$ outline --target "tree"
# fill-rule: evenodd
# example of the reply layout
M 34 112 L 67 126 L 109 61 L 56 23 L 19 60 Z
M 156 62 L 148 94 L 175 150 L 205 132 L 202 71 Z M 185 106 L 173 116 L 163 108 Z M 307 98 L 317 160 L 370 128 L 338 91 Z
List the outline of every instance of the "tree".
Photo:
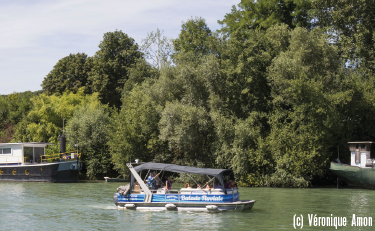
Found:
M 145 54 L 145 58 L 152 61 L 153 66 L 159 69 L 160 71 L 161 66 L 164 65 L 170 65 L 171 61 L 171 57 L 173 54 L 173 44 L 170 39 L 165 36 L 163 36 L 164 31 L 159 31 L 161 30 L 157 29 L 156 32 L 152 32 L 148 34 L 146 38 L 142 40 L 143 44 L 140 49 Z
M 118 108 L 121 106 L 121 95 L 125 82 L 129 77 L 129 68 L 133 66 L 139 58 L 142 58 L 142 54 L 138 50 L 138 46 L 133 39 L 121 31 L 109 32 L 105 33 L 103 39 L 99 45 L 100 50 L 96 52 L 93 58 L 93 66 L 89 78 L 90 83 L 92 87 L 92 92 L 98 92 L 100 99 L 103 104 L 109 104 L 110 106 L 114 106 Z
M 107 144 L 108 140 L 108 131 L 110 119 L 107 105 L 103 106 L 98 100 L 84 105 L 75 111 L 72 117 L 68 122 L 66 128 L 66 135 L 70 145 L 73 146 L 77 141 L 81 154 L 81 160 L 85 165 L 87 178 L 93 179 L 98 176 L 109 173 L 112 169 L 111 160 Z
M 4 96 L 0 96 L 0 142 L 9 142 L 12 138 L 14 131 L 15 125 L 19 123 L 29 112 L 32 108 L 32 104 L 30 100 L 32 97 L 36 96 L 41 93 L 41 91 L 33 92 L 28 91 L 21 93 L 14 93 Z
M 14 141 L 31 142 L 46 142 L 57 143 L 58 139 L 58 136 L 62 134 L 63 120 L 68 121 L 73 115 L 74 111 L 81 106 L 88 103 L 93 100 L 97 99 L 97 94 L 85 96 L 83 87 L 76 94 L 72 93 L 64 93 L 61 95 L 56 95 L 48 96 L 44 93 L 34 97 L 31 100 L 32 108 L 28 114 L 17 125 L 15 129 L 16 130 L 13 138 Z
M 139 159 L 142 161 L 159 161 L 163 160 L 167 162 L 173 161 L 169 157 L 164 155 L 165 143 L 159 140 L 158 122 L 160 118 L 155 102 L 151 100 L 149 93 L 150 93 L 150 81 L 145 81 L 144 83 L 134 86 L 132 90 L 126 93 L 122 100 L 123 101 L 123 105 L 119 113 L 113 113 L 112 115 L 109 134 L 110 138 L 108 144 L 109 145 L 113 163 L 115 168 L 123 175 L 129 174 L 128 169 L 126 165 L 130 160 Z
M 173 41 L 173 43 L 176 54 L 182 53 L 182 54 L 189 55 L 189 58 L 193 60 L 198 60 L 204 56 L 209 54 L 212 52 L 211 45 L 212 33 L 208 26 L 203 18 L 192 18 L 182 24 L 182 28 L 180 32 L 179 37 Z M 176 55 L 174 56 L 176 59 Z
M 248 38 L 248 33 L 255 29 L 260 29 L 265 30 L 271 27 L 271 26 L 283 23 L 287 25 L 292 29 L 298 26 L 310 28 L 311 16 L 310 12 L 311 8 L 311 0 L 241 0 L 237 7 L 233 6 L 231 13 L 226 14 L 224 19 L 218 22 L 223 26 L 222 31 L 230 35 L 234 34 L 236 32 Z
M 332 0 L 328 1 L 322 0 L 317 0 L 313 2 L 316 10 L 315 16 L 318 20 L 317 25 L 327 29 L 331 36 L 331 39 L 339 48 L 343 58 L 347 60 L 353 67 L 363 67 L 365 72 L 367 70 L 373 73 L 375 72 L 374 63 L 375 65 L 375 53 L 374 49 L 375 39 L 375 3 L 371 0 L 363 0 L 359 1 L 345 0 Z
M 144 81 L 155 80 L 159 78 L 160 72 L 157 68 L 150 65 L 145 59 L 141 58 L 136 61 L 135 65 L 134 65 L 130 68 L 129 69 L 129 77 L 126 81 L 124 87 L 122 95 L 124 96 L 125 95 L 129 92 L 137 85 L 141 85 Z
M 47 95 L 51 95 L 56 93 L 61 94 L 64 92 L 71 92 L 76 93 L 81 87 L 85 87 L 85 93 L 90 93 L 90 88 L 88 85 L 88 74 L 91 70 L 91 63 L 89 59 L 85 53 L 78 53 L 76 54 L 71 54 L 59 60 L 55 66 L 44 79 L 42 85 L 43 90 Z
M 210 130 L 210 122 L 208 114 L 204 108 L 190 105 L 182 104 L 178 102 L 168 103 L 167 104 L 161 115 L 161 118 L 159 123 L 160 135 L 161 140 L 167 141 L 171 150 L 177 150 L 185 155 L 182 157 L 189 160 L 203 160 L 207 157 L 208 145 Z
M 281 186 L 305 186 L 316 176 L 323 176 L 329 159 L 331 155 L 330 148 L 337 145 L 334 138 L 335 131 L 339 128 L 340 121 L 335 104 L 339 96 L 343 96 L 341 92 L 339 71 L 341 66 L 341 60 L 337 58 L 337 49 L 329 44 L 327 35 L 317 28 L 309 32 L 302 28 L 297 28 L 291 32 L 290 44 L 288 49 L 273 60 L 268 72 L 268 78 L 272 88 L 273 108 L 269 118 L 271 129 L 268 139 L 270 151 L 275 162 L 275 171 L 268 180 L 268 185 Z
M 282 24 L 273 26 L 266 30 L 253 30 L 250 37 L 245 41 L 235 36 L 231 37 L 223 47 L 220 57 L 220 75 L 223 82 L 217 93 L 222 103 L 220 110 L 224 115 L 229 117 L 232 115 L 239 119 L 246 119 L 252 112 L 267 113 L 271 110 L 269 102 L 271 99 L 271 90 L 267 78 L 267 69 L 271 64 L 273 59 L 279 55 L 279 53 L 288 49 L 289 43 L 290 30 L 287 25 Z M 262 126 L 265 128 L 268 126 Z

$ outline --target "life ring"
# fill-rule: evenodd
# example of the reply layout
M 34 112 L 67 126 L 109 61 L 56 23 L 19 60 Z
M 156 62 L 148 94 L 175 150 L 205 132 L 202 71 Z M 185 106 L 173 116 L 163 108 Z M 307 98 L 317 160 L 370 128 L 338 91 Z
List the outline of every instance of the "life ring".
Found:
M 63 158 L 65 160 L 67 160 L 67 157 L 64 153 Z

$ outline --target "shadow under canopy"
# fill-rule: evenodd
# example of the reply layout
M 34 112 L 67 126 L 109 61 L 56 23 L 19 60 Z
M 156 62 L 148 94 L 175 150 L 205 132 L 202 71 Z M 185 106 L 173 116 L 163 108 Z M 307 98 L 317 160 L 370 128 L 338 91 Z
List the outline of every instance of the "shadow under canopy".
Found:
M 220 169 L 204 168 L 200 168 L 184 166 L 177 165 L 173 164 L 157 163 L 147 162 L 133 168 L 138 173 L 143 170 L 147 169 L 148 170 L 157 170 L 173 172 L 179 173 L 198 174 L 207 175 L 211 176 L 216 177 L 222 186 L 225 194 L 227 193 L 225 187 L 224 181 L 224 177 L 228 177 L 229 179 L 233 181 L 234 177 L 233 170 L 227 169 Z M 133 188 L 134 182 L 134 177 L 132 173 L 131 178 L 131 188 Z

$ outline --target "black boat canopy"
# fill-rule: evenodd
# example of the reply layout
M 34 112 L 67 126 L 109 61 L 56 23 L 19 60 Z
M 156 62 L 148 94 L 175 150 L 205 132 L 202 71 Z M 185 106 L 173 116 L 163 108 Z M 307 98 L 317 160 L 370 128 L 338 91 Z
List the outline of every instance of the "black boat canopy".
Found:
M 225 169 L 200 168 L 184 166 L 177 165 L 173 164 L 157 163 L 147 162 L 133 168 L 138 172 L 139 172 L 146 169 L 155 170 L 160 170 L 172 172 L 182 173 L 199 174 L 212 176 L 217 178 L 222 186 L 225 193 L 226 193 L 224 181 L 224 175 L 229 177 L 232 180 L 234 180 L 233 170 Z M 134 182 L 134 177 L 132 174 L 131 179 L 131 186 L 133 186 Z

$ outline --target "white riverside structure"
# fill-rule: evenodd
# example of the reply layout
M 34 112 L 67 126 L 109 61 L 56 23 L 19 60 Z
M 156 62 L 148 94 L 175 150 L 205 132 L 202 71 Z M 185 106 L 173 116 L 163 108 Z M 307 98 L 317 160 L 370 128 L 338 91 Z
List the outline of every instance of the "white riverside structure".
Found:
M 118 192 L 113 195 L 114 202 L 118 209 L 145 210 L 158 210 L 181 211 L 185 210 L 192 211 L 218 212 L 225 211 L 239 211 L 248 210 L 253 207 L 255 200 L 240 200 L 238 188 L 225 189 L 224 176 L 234 181 L 233 170 L 222 169 L 200 168 L 190 167 L 171 164 L 157 163 L 152 163 L 148 162 L 140 165 L 133 168 L 131 162 L 127 165 L 132 174 L 130 184 L 118 188 Z M 161 187 L 153 189 L 149 188 L 139 174 L 143 170 L 148 170 L 146 177 L 154 170 L 162 172 L 163 171 L 178 173 L 195 174 L 205 175 L 208 179 L 207 181 L 211 183 L 216 180 L 220 184 L 220 188 L 201 189 L 193 188 L 184 188 L 167 190 L 165 187 Z M 156 177 L 156 181 L 161 181 Z

